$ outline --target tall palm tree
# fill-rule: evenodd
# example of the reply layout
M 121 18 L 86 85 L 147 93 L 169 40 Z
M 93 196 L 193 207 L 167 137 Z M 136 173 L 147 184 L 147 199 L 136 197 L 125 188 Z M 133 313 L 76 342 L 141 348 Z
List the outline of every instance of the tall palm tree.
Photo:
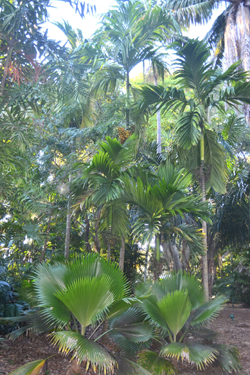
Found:
M 213 14 L 213 10 L 217 9 L 219 5 L 226 5 L 226 10 L 223 6 L 221 13 L 217 18 L 214 23 L 206 38 L 211 45 L 215 48 L 215 54 L 218 62 L 220 63 L 223 56 L 225 67 L 227 68 L 235 62 L 241 60 L 241 64 L 240 67 L 246 71 L 250 71 L 250 6 L 249 1 L 242 0 L 236 1 L 208 1 L 190 0 L 184 3 L 179 0 L 167 0 L 163 2 L 164 9 L 169 10 L 173 16 L 182 24 L 190 25 L 190 23 L 203 23 L 211 18 Z M 250 110 L 249 106 L 245 106 L 245 112 L 247 120 L 250 121 Z
M 105 82 L 110 79 L 110 82 L 123 77 L 126 83 L 126 126 L 129 127 L 129 111 L 130 89 L 130 72 L 137 64 L 153 57 L 154 53 L 154 43 L 172 35 L 172 33 L 178 30 L 178 26 L 171 17 L 166 15 L 159 7 L 150 7 L 146 9 L 141 1 L 134 0 L 130 0 L 126 2 L 120 1 L 103 17 L 101 28 L 97 32 L 94 38 L 103 42 L 105 39 L 105 44 L 103 44 L 103 51 L 107 58 L 108 62 L 103 68 L 103 72 L 106 73 Z M 98 87 L 103 83 L 102 71 L 101 69 L 96 83 Z
M 239 62 L 232 65 L 224 73 L 212 67 L 212 63 L 208 61 L 210 55 L 210 51 L 204 43 L 197 40 L 189 40 L 186 42 L 177 42 L 175 45 L 177 59 L 175 76 L 179 83 L 180 88 L 173 87 L 151 86 L 142 88 L 141 93 L 143 97 L 141 107 L 145 108 L 151 105 L 157 110 L 159 105 L 165 111 L 173 110 L 179 113 L 175 128 L 176 140 L 179 149 L 179 153 L 182 158 L 188 160 L 187 165 L 191 166 L 199 182 L 203 201 L 206 201 L 206 192 L 212 187 L 217 191 L 222 193 L 225 192 L 226 173 L 224 151 L 217 141 L 216 136 L 211 127 L 211 116 L 214 110 L 220 109 L 222 105 L 234 106 L 244 103 L 250 104 L 249 89 L 250 91 L 250 83 L 245 81 L 247 74 L 239 69 Z M 208 297 L 207 255 L 205 254 L 203 258 L 203 279 L 206 296 Z M 206 237 L 207 229 L 206 221 L 203 221 L 204 245 L 207 249 L 207 241 Z M 222 84 L 228 85 L 226 88 L 221 88 Z M 189 90 L 189 96 L 187 96 L 185 90 Z

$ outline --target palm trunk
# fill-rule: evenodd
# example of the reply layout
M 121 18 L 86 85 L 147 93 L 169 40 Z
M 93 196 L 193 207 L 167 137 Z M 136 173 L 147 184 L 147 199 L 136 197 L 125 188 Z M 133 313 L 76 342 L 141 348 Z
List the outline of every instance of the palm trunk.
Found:
M 148 259 L 149 251 L 150 243 L 149 241 L 147 248 L 145 256 L 144 276 L 144 282 L 146 282 L 147 277 L 147 273 Z
M 202 230 L 204 237 L 203 236 L 204 250 L 204 254 L 202 258 L 203 270 L 203 284 L 206 302 L 207 301 L 209 300 L 209 294 L 208 275 L 208 271 L 207 250 L 207 224 L 203 219 L 202 222 Z M 200 150 L 201 166 L 200 164 L 201 172 L 201 183 L 202 201 L 206 201 L 206 194 L 205 179 L 204 158 L 205 151 L 204 140 L 204 133 L 203 131 L 202 136 L 200 143 Z
M 157 110 L 157 153 L 160 154 L 161 152 L 161 117 L 160 110 Z M 155 87 L 156 86 L 158 85 L 157 76 L 154 64 L 153 66 L 154 82 Z M 157 105 L 157 108 L 159 108 L 159 105 Z
M 65 254 L 64 252 L 65 259 L 68 259 L 69 257 L 70 236 L 71 226 L 71 213 L 70 211 L 71 207 L 70 190 L 70 185 L 72 180 L 72 176 L 69 176 L 69 195 L 67 209 L 66 226 L 65 246 Z
M 101 208 L 99 207 L 96 212 L 95 219 L 95 227 L 94 244 L 95 242 L 96 251 L 100 254 L 101 249 L 101 245 L 99 237 L 99 227 L 101 212 Z
M 129 78 L 129 72 L 127 69 L 126 76 L 126 108 L 127 106 L 126 111 L 126 131 L 129 127 L 129 89 L 130 85 Z
M 110 241 L 109 239 L 108 246 L 108 261 L 112 260 L 111 259 L 111 248 Z
M 91 251 L 91 246 L 89 242 L 90 227 L 89 218 L 88 220 L 88 216 L 86 213 L 85 220 L 86 225 L 85 228 L 85 247 L 87 252 L 90 253 Z
M 121 236 L 121 245 L 120 252 L 119 267 L 122 271 L 124 271 L 124 267 L 125 251 L 125 237 L 123 236 Z
M 45 241 L 42 253 L 40 259 L 40 264 L 44 259 L 47 246 L 47 243 L 49 238 L 50 226 L 52 215 L 52 209 L 49 217 L 47 229 Z
M 146 77 L 145 66 L 145 62 L 143 59 L 143 78 L 145 84 L 146 82 Z

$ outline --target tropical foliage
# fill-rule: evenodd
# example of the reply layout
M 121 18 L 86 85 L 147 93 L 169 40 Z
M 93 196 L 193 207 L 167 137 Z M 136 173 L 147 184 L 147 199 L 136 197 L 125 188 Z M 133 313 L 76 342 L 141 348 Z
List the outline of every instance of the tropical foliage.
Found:
M 235 370 L 239 368 L 239 358 L 236 348 L 223 345 L 203 344 L 202 339 L 214 337 L 214 333 L 206 327 L 206 323 L 213 320 L 222 307 L 225 297 L 219 297 L 211 301 L 204 303 L 204 295 L 199 283 L 195 278 L 180 272 L 153 284 L 143 284 L 137 288 L 136 297 L 129 298 L 127 284 L 120 270 L 96 255 L 89 255 L 66 264 L 58 263 L 51 265 L 41 265 L 35 270 L 34 291 L 34 297 L 37 302 L 38 313 L 54 330 L 50 336 L 53 343 L 58 346 L 60 353 L 71 353 L 78 363 L 85 362 L 87 369 L 91 364 L 92 368 L 111 372 L 118 365 L 117 373 L 125 374 L 136 373 L 150 374 L 165 372 L 173 375 L 176 371 L 167 358 L 175 357 L 196 364 L 200 369 L 217 360 L 225 371 Z M 120 349 L 120 354 L 115 356 L 102 344 L 102 338 L 108 334 Z M 156 339 L 161 346 L 157 353 L 150 349 Z M 185 339 L 190 332 L 199 341 L 193 342 Z M 44 361 L 31 362 L 29 366 L 44 366 Z M 139 351 L 139 363 L 134 363 L 135 355 Z M 22 368 L 27 375 L 30 367 L 26 365 Z M 104 320 L 108 320 L 108 330 L 105 330 Z M 100 334 L 101 325 L 105 331 Z
M 172 357 L 196 364 L 199 369 L 216 361 L 226 372 L 239 369 L 238 349 L 215 344 L 215 336 L 206 326 L 217 314 L 225 301 L 224 294 L 233 302 L 249 303 L 249 165 L 250 135 L 245 116 L 250 100 L 250 88 L 248 66 L 248 6 L 244 3 L 230 4 L 215 23 L 205 41 L 190 39 L 181 33 L 193 22 L 202 23 L 211 17 L 215 2 L 144 2 L 136 0 L 118 1 L 102 16 L 93 37 L 86 39 L 82 30 L 76 29 L 66 20 L 53 22 L 67 38 L 64 44 L 49 39 L 44 27 L 49 18 L 49 1 L 2 1 L 0 5 L 0 109 L 0 335 L 8 334 L 14 339 L 33 327 L 36 333 L 46 332 L 62 353 L 71 352 L 75 364 L 80 361 L 96 370 L 125 374 L 170 374 L 176 371 L 171 361 Z M 95 12 L 95 5 L 71 0 L 66 2 L 82 16 Z M 24 374 L 39 372 L 45 363 L 43 359 L 26 365 L 18 371 Z M 233 45 L 237 49 L 238 61 L 233 61 L 229 55 Z M 134 68 L 141 67 L 142 73 L 134 78 Z M 211 46 L 217 48 L 215 60 Z M 112 342 L 115 348 L 111 350 L 107 342 Z M 236 23 L 238 32 L 232 35 Z

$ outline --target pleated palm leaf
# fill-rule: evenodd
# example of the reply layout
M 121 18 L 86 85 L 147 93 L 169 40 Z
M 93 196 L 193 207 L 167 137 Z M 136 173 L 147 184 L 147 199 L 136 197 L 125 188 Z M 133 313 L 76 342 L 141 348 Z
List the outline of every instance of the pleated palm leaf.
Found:
M 52 341 L 59 346 L 59 350 L 66 353 L 73 351 L 75 356 L 79 361 L 88 360 L 95 365 L 111 369 L 116 361 L 98 344 L 89 340 L 84 336 L 86 328 L 105 318 L 109 308 L 113 303 L 126 295 L 127 291 L 127 285 L 121 272 L 115 267 L 107 263 L 98 257 L 92 255 L 66 264 L 44 265 L 46 264 L 39 265 L 36 271 L 35 284 L 36 295 L 41 313 L 47 320 L 52 325 L 62 329 L 69 324 L 72 318 L 75 322 L 75 331 L 57 331 L 52 334 Z M 80 325 L 80 332 L 78 332 L 78 325 Z
M 196 364 L 199 369 L 217 360 L 223 368 L 231 371 L 239 369 L 239 356 L 236 348 L 211 344 L 207 346 L 200 341 L 194 342 L 185 341 L 186 335 L 191 332 L 193 337 L 211 338 L 213 332 L 206 328 L 206 324 L 214 319 L 222 308 L 225 301 L 225 297 L 218 297 L 208 302 L 204 302 L 205 298 L 204 294 L 196 278 L 180 272 L 153 284 L 144 285 L 138 289 L 136 295 L 140 296 L 150 289 L 152 294 L 141 302 L 143 310 L 147 315 L 147 319 L 155 328 L 161 338 L 162 345 L 159 352 L 160 358 L 168 357 L 172 357 Z M 144 363 L 144 367 L 148 368 L 156 358 L 152 355 L 152 360 L 146 351 L 146 362 L 142 351 L 140 363 Z M 227 365 L 222 358 L 224 354 L 227 359 Z M 166 337 L 168 337 L 169 343 L 167 342 Z
M 96 370 L 112 373 L 117 366 L 122 366 L 115 372 L 121 375 L 140 374 L 150 375 L 150 373 L 134 362 L 129 355 L 130 341 L 135 349 L 152 338 L 153 330 L 151 326 L 143 323 L 144 314 L 135 307 L 141 299 L 128 297 L 128 285 L 123 274 L 120 269 L 97 256 L 92 254 L 67 263 L 41 264 L 36 269 L 34 282 L 35 296 L 41 317 L 54 329 L 50 336 L 53 344 L 59 346 L 59 352 L 66 354 L 71 353 L 78 363 L 85 361 L 87 370 L 90 365 Z M 113 339 L 123 347 L 123 354 L 127 354 L 127 358 L 121 356 L 122 353 L 115 355 L 97 341 L 105 334 L 112 334 Z M 46 360 L 40 360 L 28 364 L 13 372 L 15 374 L 29 375 L 33 371 L 39 371 L 43 366 Z M 106 319 L 109 323 L 109 330 L 100 335 L 97 332 Z

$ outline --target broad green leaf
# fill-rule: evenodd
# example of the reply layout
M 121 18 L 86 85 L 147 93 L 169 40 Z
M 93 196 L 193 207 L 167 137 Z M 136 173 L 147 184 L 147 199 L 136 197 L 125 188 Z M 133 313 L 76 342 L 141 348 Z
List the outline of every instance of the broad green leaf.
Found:
M 138 303 L 140 303 L 140 300 L 136 298 L 126 298 L 114 302 L 109 308 L 108 315 L 107 313 L 106 319 L 109 320 L 121 315 L 122 314 L 126 311 L 133 306 Z
M 148 371 L 139 364 L 135 362 L 128 359 L 129 358 L 121 357 L 120 356 L 116 358 L 117 360 L 118 367 L 117 371 L 117 375 L 151 375 L 151 372 Z
M 214 298 L 214 299 L 204 304 L 197 309 L 193 314 L 191 323 L 192 325 L 199 324 L 204 324 L 208 321 L 215 319 L 219 312 L 223 307 L 223 305 L 227 299 L 226 297 L 222 296 L 220 297 Z
M 151 296 L 149 297 L 143 301 L 142 306 L 143 310 L 147 315 L 147 317 L 151 323 L 152 323 L 162 330 L 165 330 L 165 333 L 168 329 L 168 327 L 166 322 L 157 304 L 157 300 L 155 296 Z
M 114 302 L 114 297 L 110 290 L 111 280 L 107 274 L 102 276 L 93 278 L 87 277 L 83 277 L 76 280 L 72 283 L 66 286 L 66 288 L 56 293 L 55 296 L 71 311 L 81 324 L 85 328 L 97 319 L 98 314 L 103 312 Z
M 112 329 L 111 335 L 117 333 L 127 338 L 128 340 L 136 342 L 145 342 L 153 337 L 153 332 L 152 327 L 150 327 L 148 323 L 144 322 L 145 314 L 141 311 L 135 308 L 130 308 L 125 312 L 121 315 L 111 320 L 110 321 L 110 329 Z
M 175 374 L 177 370 L 175 368 L 171 363 L 163 357 L 154 352 L 149 350 L 146 350 L 139 353 L 139 358 L 138 363 L 143 367 L 149 371 L 153 375 L 158 375 Z
M 28 363 L 21 367 L 15 370 L 8 375 L 38 375 L 40 371 L 43 367 L 46 361 L 46 359 L 44 360 L 38 360 Z
M 168 295 L 156 303 L 163 317 L 174 336 L 174 341 L 176 340 L 176 336 L 180 331 L 186 322 L 190 315 L 192 307 L 189 299 L 187 291 L 180 290 L 172 293 Z
M 35 272 L 36 276 L 34 283 L 35 287 L 36 295 L 38 302 L 39 307 L 41 307 L 43 315 L 47 318 L 48 322 L 57 325 L 66 325 L 69 321 L 71 319 L 71 315 L 69 310 L 54 294 L 59 291 L 65 287 L 64 278 L 65 274 L 67 270 L 66 265 L 58 263 L 54 265 L 48 265 L 42 264 L 38 266 Z
M 180 271 L 178 273 L 174 274 L 173 274 L 169 277 L 162 280 L 158 282 L 159 286 L 165 291 L 165 294 L 170 293 L 172 293 L 177 290 L 186 290 L 188 294 L 190 302 L 192 306 L 192 310 L 198 307 L 204 300 L 204 294 L 199 282 L 194 276 L 188 275 Z

